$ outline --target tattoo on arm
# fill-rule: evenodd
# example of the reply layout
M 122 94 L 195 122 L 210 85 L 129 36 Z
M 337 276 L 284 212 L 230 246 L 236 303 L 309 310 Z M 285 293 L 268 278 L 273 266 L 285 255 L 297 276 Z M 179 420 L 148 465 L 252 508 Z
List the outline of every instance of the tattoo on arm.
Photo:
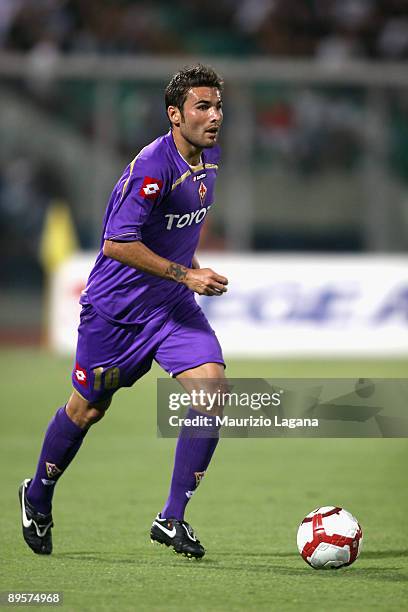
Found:
M 180 282 L 186 278 L 187 272 L 188 269 L 183 266 L 178 264 L 173 263 L 167 268 L 166 273 L 166 275 L 179 282 Z

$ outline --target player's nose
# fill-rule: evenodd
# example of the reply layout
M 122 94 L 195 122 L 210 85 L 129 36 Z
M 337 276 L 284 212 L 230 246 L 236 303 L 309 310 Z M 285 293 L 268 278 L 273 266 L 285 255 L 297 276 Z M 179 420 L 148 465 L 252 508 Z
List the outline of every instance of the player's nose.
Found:
M 212 123 L 219 123 L 219 125 L 222 121 L 223 113 L 222 115 L 222 110 L 215 107 L 212 107 L 210 110 L 210 118 Z

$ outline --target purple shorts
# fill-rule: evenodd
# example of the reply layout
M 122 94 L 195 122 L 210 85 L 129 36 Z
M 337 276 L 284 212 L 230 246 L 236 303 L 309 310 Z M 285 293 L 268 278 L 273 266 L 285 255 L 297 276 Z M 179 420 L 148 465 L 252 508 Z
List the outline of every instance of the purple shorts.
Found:
M 73 386 L 83 398 L 93 403 L 110 398 L 119 388 L 132 386 L 135 382 L 150 370 L 154 359 L 165 371 L 174 376 L 184 371 L 209 362 L 224 364 L 221 348 L 217 338 L 201 309 L 195 301 L 191 300 L 187 302 L 183 301 L 172 310 L 146 323 L 122 326 L 110 323 L 100 316 L 91 305 L 83 306 L 80 318 L 75 366 L 72 373 Z

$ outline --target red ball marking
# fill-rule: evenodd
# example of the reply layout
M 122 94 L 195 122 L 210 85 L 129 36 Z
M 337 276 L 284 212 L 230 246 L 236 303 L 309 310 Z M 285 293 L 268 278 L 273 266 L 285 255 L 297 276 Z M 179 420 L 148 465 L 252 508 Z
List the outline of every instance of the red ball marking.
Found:
M 360 525 L 358 525 L 358 529 L 354 537 L 350 537 L 338 534 L 327 535 L 323 525 L 323 518 L 340 512 L 342 508 L 336 508 L 326 513 L 320 514 L 321 513 L 316 514 L 312 517 L 305 519 L 302 523 L 312 521 L 312 529 L 313 537 L 311 541 L 305 544 L 301 553 L 304 560 L 310 565 L 311 565 L 307 558 L 312 556 L 318 545 L 322 542 L 340 547 L 348 546 L 350 551 L 350 561 L 343 566 L 349 566 L 354 562 L 358 555 L 360 541 L 362 537 L 362 530 Z
M 341 512 L 342 508 L 338 507 L 336 507 L 331 510 L 324 513 L 320 513 L 320 515 L 323 518 L 330 516 L 334 514 L 338 514 Z M 307 517 L 303 520 L 301 524 L 307 523 L 308 522 L 312 522 L 314 517 L 313 516 L 311 517 Z

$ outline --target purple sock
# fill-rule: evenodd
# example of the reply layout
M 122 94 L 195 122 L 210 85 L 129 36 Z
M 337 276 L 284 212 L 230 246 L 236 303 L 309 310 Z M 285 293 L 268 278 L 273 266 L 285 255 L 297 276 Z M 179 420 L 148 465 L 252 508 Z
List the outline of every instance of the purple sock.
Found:
M 169 496 L 161 513 L 162 517 L 183 520 L 185 508 L 190 498 L 202 479 L 209 464 L 219 440 L 219 428 L 214 424 L 206 426 L 195 426 L 187 427 L 183 425 L 178 438 L 175 454 L 175 460 Z M 200 412 L 190 408 L 185 418 L 204 416 Z
M 49 424 L 44 440 L 35 475 L 30 484 L 27 494 L 27 498 L 37 511 L 46 514 L 51 511 L 52 499 L 56 482 L 75 456 L 87 431 L 82 429 L 72 421 L 66 413 L 64 406 L 58 410 Z

